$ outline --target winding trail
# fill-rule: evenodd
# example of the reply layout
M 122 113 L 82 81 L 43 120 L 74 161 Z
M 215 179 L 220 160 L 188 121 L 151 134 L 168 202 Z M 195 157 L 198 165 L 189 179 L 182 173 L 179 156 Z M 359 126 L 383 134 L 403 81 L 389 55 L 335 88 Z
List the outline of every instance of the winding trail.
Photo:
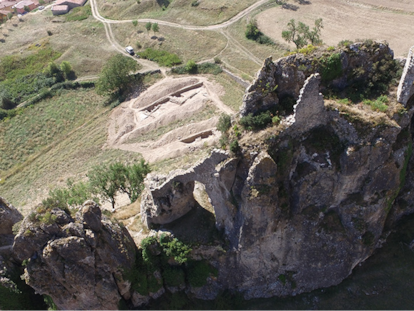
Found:
M 250 13 L 259 7 L 269 2 L 269 0 L 261 0 L 247 8 L 228 20 L 222 23 L 213 25 L 206 26 L 186 25 L 154 19 L 139 19 L 138 22 L 145 23 L 149 22 L 172 27 L 180 28 L 188 30 L 218 30 L 229 26 L 236 22 Z M 113 20 L 107 19 L 103 17 L 99 14 L 95 0 L 91 0 L 91 6 L 96 6 L 95 11 L 100 21 L 113 24 L 120 23 L 130 23 L 134 20 Z
M 142 59 L 138 59 L 125 51 L 124 47 L 121 46 L 116 40 L 113 33 L 108 20 L 104 18 L 99 14 L 95 0 L 90 0 L 92 12 L 93 17 L 99 21 L 104 25 L 106 36 L 108 40 L 115 49 L 121 53 L 133 59 L 139 63 L 143 67 L 138 72 L 143 72 L 151 70 L 155 70 L 160 69 L 165 76 L 165 68 L 159 67 L 156 63 L 146 60 Z
M 227 33 L 224 29 L 236 22 L 261 6 L 269 2 L 269 0 L 260 0 L 254 4 L 239 13 L 225 22 L 218 24 L 206 26 L 185 25 L 154 19 L 139 19 L 140 24 L 149 22 L 167 26 L 189 30 L 194 30 L 217 31 L 227 38 L 228 41 L 226 49 L 230 43 L 242 52 L 252 61 L 259 65 L 263 62 Z M 111 24 L 127 23 L 131 23 L 133 20 L 112 20 L 102 17 L 99 12 L 96 0 L 90 0 L 93 17 L 99 21 L 102 22 L 105 28 L 106 36 L 108 40 L 115 49 L 123 54 L 136 60 L 142 67 L 140 71 L 141 72 L 152 70 L 160 69 L 165 77 L 166 68 L 159 67 L 156 63 L 134 57 L 127 53 L 124 48 L 116 40 L 111 28 Z

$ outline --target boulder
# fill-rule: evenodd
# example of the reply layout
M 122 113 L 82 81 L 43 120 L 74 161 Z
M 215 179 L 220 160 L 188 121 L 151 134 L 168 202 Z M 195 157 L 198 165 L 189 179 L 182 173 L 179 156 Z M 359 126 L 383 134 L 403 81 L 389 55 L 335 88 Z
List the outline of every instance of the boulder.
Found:
M 35 214 L 24 219 L 19 232 L 14 241 L 13 250 L 19 260 L 25 260 L 27 265 L 23 276 L 27 284 L 34 288 L 39 294 L 46 294 L 50 296 L 59 309 L 117 309 L 120 298 L 130 299 L 132 294 L 129 282 L 123 279 L 123 271 L 133 267 L 135 260 L 136 247 L 127 230 L 114 223 L 101 214 L 99 206 L 92 201 L 87 201 L 73 217 L 58 209 L 47 210 L 42 214 Z M 50 219 L 44 217 L 45 213 L 53 215 Z

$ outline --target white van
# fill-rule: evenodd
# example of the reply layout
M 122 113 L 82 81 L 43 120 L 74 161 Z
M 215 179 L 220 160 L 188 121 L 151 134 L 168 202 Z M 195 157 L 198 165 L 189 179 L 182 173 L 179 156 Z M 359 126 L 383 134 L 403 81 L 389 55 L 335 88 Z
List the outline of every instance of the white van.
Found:
M 134 55 L 134 51 L 132 47 L 131 46 L 127 46 L 125 49 L 130 55 Z

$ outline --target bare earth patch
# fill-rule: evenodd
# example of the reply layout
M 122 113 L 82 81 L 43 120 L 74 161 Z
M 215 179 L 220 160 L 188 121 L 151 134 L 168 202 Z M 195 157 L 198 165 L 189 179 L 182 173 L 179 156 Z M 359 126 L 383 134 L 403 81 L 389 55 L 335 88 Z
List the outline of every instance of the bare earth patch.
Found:
M 343 40 L 369 39 L 380 40 L 386 40 L 394 51 L 395 56 L 406 56 L 409 49 L 413 44 L 412 38 L 414 38 L 413 15 L 409 13 L 414 11 L 414 1 L 403 0 L 399 1 L 393 1 L 361 0 L 357 1 L 325 0 L 312 0 L 310 5 L 299 5 L 299 9 L 296 11 L 285 9 L 278 7 L 267 10 L 257 15 L 257 19 L 258 25 L 261 31 L 273 39 L 279 42 L 284 42 L 281 36 L 282 31 L 286 30 L 286 26 L 290 19 L 303 22 L 311 27 L 317 18 L 322 18 L 324 26 L 321 37 L 325 44 L 330 45 L 336 45 Z M 409 12 L 405 13 L 397 10 L 403 9 Z M 292 44 L 289 46 L 293 49 L 295 46 Z
M 151 163 L 170 158 L 177 157 L 204 147 L 214 145 L 218 140 L 220 135 L 216 128 L 219 114 L 223 112 L 230 114 L 235 113 L 232 109 L 222 103 L 218 96 L 222 91 L 219 86 L 202 77 L 195 77 L 175 78 L 169 77 L 152 86 L 138 97 L 124 103 L 115 109 L 111 115 L 109 123 L 107 144 L 109 147 L 141 153 L 146 160 Z M 156 132 L 164 128 L 165 132 Z

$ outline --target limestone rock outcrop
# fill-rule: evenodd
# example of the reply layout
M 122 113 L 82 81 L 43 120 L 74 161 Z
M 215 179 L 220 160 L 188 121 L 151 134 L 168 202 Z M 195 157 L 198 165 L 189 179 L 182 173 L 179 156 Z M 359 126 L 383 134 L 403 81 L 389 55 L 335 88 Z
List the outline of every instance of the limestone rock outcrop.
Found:
M 129 282 L 123 279 L 122 272 L 132 267 L 135 261 L 136 246 L 127 230 L 114 223 L 101 213 L 99 206 L 92 201 L 87 201 L 75 215 L 71 216 L 64 211 L 56 208 L 51 210 L 39 210 L 37 214 L 28 215 L 23 221 L 19 232 L 14 241 L 13 250 L 19 260 L 25 260 L 27 264 L 24 275 L 25 281 L 39 293 L 49 295 L 60 309 L 117 309 L 120 298 L 130 299 L 131 294 Z
M 313 64 L 302 56 L 290 56 L 274 63 L 268 60 L 245 95 L 241 115 L 258 112 L 269 107 L 286 95 L 294 97 L 297 101 L 293 114 L 282 121 L 283 129 L 263 143 L 241 140 L 242 152 L 237 157 L 217 151 L 189 170 L 175 172 L 154 187 L 154 181 L 160 178 L 154 175 L 146 181 L 146 200 L 141 204 L 142 217 L 145 223 L 168 222 L 158 202 L 175 191 L 173 186 L 177 181 L 186 184 L 196 180 L 206 185 L 206 191 L 214 208 L 217 228 L 224 229 L 225 237 L 229 244 L 226 254 L 214 259 L 219 272 L 215 286 L 240 291 L 246 299 L 276 296 L 293 295 L 338 284 L 351 273 L 353 268 L 371 255 L 376 247 L 383 243 L 385 224 L 402 216 L 402 211 L 396 212 L 396 204 L 406 202 L 409 206 L 405 213 L 413 212 L 414 192 L 404 188 L 405 177 L 413 186 L 414 174 L 406 171 L 413 169 L 412 152 L 414 105 L 408 104 L 406 111 L 396 112 L 388 116 L 384 113 L 346 109 L 346 113 L 326 104 L 320 91 L 323 87 L 320 76 L 302 68 Z M 361 77 L 348 72 L 358 72 L 370 79 L 375 67 L 384 60 L 383 65 L 394 55 L 387 45 L 374 43 L 370 48 L 356 43 L 340 53 L 343 74 L 332 80 L 336 87 L 342 87 Z M 181 206 L 170 205 L 172 215 L 176 209 L 184 213 Z M 191 191 L 187 191 L 187 202 L 191 202 Z M 377 118 L 380 122 L 371 122 L 368 118 Z
M 23 217 L 19 211 L 5 200 L 1 196 L 0 199 L 0 235 L 11 235 L 12 233 L 12 229 L 13 225 L 23 219 Z
M 162 176 L 149 176 L 145 182 L 146 186 L 142 196 L 141 209 L 141 215 L 143 223 L 149 226 L 153 223 L 156 224 L 163 224 L 171 222 L 189 212 L 195 203 L 193 195 L 194 187 L 194 180 L 204 184 L 210 199 L 213 206 L 220 206 L 216 211 L 216 216 L 217 228 L 222 229 L 229 230 L 232 224 L 232 218 L 235 214 L 235 208 L 231 203 L 231 195 L 230 190 L 232 186 L 237 165 L 237 159 L 229 159 L 229 155 L 225 151 L 214 150 L 211 155 L 188 170 L 178 170 L 171 172 L 168 177 Z
M 263 65 L 257 74 L 254 81 L 247 89 L 243 99 L 243 104 L 240 110 L 240 115 L 245 116 L 251 113 L 255 114 L 273 107 L 277 107 L 285 98 L 292 98 L 297 99 L 305 81 L 311 75 L 317 73 L 323 73 L 324 63 L 333 61 L 323 55 L 311 55 L 295 54 L 280 59 L 275 62 L 273 62 L 271 57 L 265 60 Z M 351 85 L 357 85 L 370 77 L 378 66 L 382 66 L 393 59 L 394 54 L 387 44 L 374 42 L 369 44 L 361 43 L 355 43 L 341 49 L 337 54 L 340 62 L 337 74 L 330 83 L 333 86 L 338 89 L 343 89 Z
M 297 103 L 294 107 L 294 124 L 296 131 L 305 132 L 315 127 L 324 125 L 328 120 L 327 116 L 327 112 L 325 108 L 322 94 L 319 92 L 320 84 L 321 79 L 319 74 L 313 74 L 306 80 L 302 89 L 301 89 Z
M 179 245 L 178 240 L 164 241 L 166 228 L 151 230 L 148 244 L 136 253 L 136 246 L 126 230 L 105 217 L 94 202 L 88 201 L 73 215 L 59 209 L 38 208 L 38 212 L 25 217 L 14 241 L 13 250 L 17 259 L 27 264 L 24 275 L 26 282 L 41 294 L 49 294 L 60 309 L 115 309 L 121 297 L 139 307 L 167 292 L 185 291 L 189 295 L 202 299 L 214 299 L 217 294 L 226 289 L 242 293 L 246 299 L 293 295 L 338 284 L 351 273 L 353 268 L 370 256 L 386 237 L 388 231 L 403 215 L 414 212 L 414 160 L 412 154 L 414 131 L 414 97 L 412 93 L 403 106 L 397 103 L 387 113 L 354 107 L 331 100 L 325 101 L 321 92 L 329 86 L 341 90 L 351 85 L 356 86 L 385 77 L 384 68 L 395 65 L 392 52 L 386 44 L 385 43 L 353 44 L 336 53 L 332 59 L 325 55 L 317 62 L 302 55 L 291 55 L 274 63 L 269 57 L 246 93 L 241 111 L 242 116 L 275 108 L 288 97 L 294 100 L 293 113 L 281 115 L 281 123 L 258 133 L 250 133 L 240 138 L 240 149 L 237 154 L 215 149 L 210 155 L 189 169 L 172 171 L 168 176 L 152 174 L 147 176 L 141 202 L 141 220 L 149 228 L 170 223 L 195 210 L 194 188 L 196 183 L 203 184 L 214 211 L 216 229 L 211 244 L 194 247 L 185 265 L 177 266 L 178 260 L 165 245 Z M 137 254 L 146 259 L 157 257 L 161 266 L 144 269 Z M 328 83 L 321 69 L 328 60 L 337 66 Z M 208 271 L 201 276 L 203 282 L 190 282 L 190 278 L 198 269 Z M 179 282 L 167 277 L 176 272 Z M 124 278 L 124 271 L 130 271 L 130 281 Z M 402 81 L 409 81 L 409 75 L 404 75 Z
M 14 236 L 12 228 L 17 223 L 23 219 L 23 217 L 18 210 L 4 199 L 0 196 L 0 285 L 10 289 L 14 289 L 16 285 L 10 280 L 9 276 L 9 272 L 13 271 L 17 268 L 11 260 L 12 256 L 12 247 Z

